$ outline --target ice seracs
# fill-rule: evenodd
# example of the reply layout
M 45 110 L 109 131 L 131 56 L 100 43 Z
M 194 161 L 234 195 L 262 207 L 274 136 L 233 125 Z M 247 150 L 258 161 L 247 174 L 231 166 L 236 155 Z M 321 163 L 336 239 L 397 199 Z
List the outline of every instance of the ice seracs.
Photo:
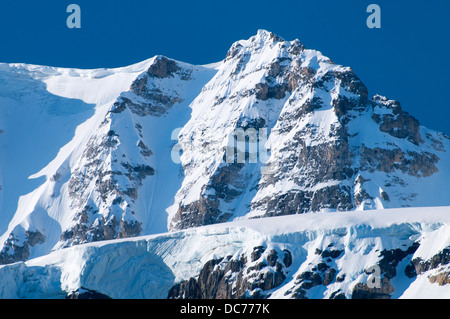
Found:
M 450 244 L 448 207 L 406 208 L 362 212 L 339 212 L 293 215 L 242 220 L 154 235 L 95 242 L 58 250 L 41 257 L 0 267 L 0 298 L 59 298 L 74 297 L 83 291 L 113 298 L 269 298 L 343 299 L 348 298 L 450 298 L 448 284 Z M 369 288 L 370 270 L 378 266 L 380 277 L 379 285 Z

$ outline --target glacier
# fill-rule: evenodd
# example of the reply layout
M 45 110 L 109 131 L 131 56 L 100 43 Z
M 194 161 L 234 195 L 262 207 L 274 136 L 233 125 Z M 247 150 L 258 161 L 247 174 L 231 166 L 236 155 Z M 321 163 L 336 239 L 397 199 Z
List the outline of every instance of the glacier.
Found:
M 415 252 L 406 256 L 393 266 L 397 273 L 390 281 L 393 288 L 392 298 L 450 298 L 448 286 L 432 283 L 430 279 L 437 274 L 450 271 L 449 265 L 441 265 L 411 277 L 405 276 L 405 268 L 415 259 L 429 260 L 450 244 L 450 211 L 448 207 L 411 208 L 376 210 L 364 212 L 317 213 L 243 220 L 153 235 L 83 244 L 61 249 L 41 257 L 0 267 L 0 298 L 64 298 L 71 292 L 81 288 L 99 292 L 113 298 L 166 298 L 171 287 L 180 281 L 198 276 L 204 264 L 209 260 L 225 256 L 235 256 L 252 251 L 253 247 L 263 247 L 267 249 L 289 250 L 292 255 L 292 264 L 286 268 L 286 278 L 281 285 L 265 292 L 271 298 L 288 298 L 300 275 L 320 263 L 321 256 L 316 253 L 331 246 L 343 249 L 343 253 L 330 263 L 337 271 L 336 278 L 345 274 L 344 281 L 317 285 L 307 290 L 306 298 L 329 298 L 336 290 L 351 299 L 355 284 L 367 282 L 368 276 L 364 270 L 381 261 L 381 252 L 399 248 L 405 251 L 415 242 L 421 242 Z

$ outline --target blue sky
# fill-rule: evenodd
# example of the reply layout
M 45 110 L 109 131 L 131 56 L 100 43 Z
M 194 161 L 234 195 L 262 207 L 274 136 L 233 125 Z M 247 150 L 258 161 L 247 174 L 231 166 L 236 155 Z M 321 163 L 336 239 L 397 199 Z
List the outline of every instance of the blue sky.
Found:
M 422 125 L 450 134 L 450 101 L 448 97 L 450 69 L 450 1 L 446 0 L 394 0 L 344 0 L 340 1 L 310 0 L 246 1 L 242 0 L 214 1 L 76 0 L 41 0 L 37 1 L 1 1 L 0 6 L 0 62 L 19 62 L 68 67 L 88 68 L 125 66 L 161 54 L 179 60 L 196 64 L 203 64 L 222 60 L 233 42 L 251 37 L 261 28 L 271 31 L 288 40 L 297 38 L 308 48 L 317 49 L 337 63 L 351 67 L 367 86 L 371 95 L 377 93 L 400 101 L 403 108 L 419 119 Z M 366 7 L 373 2 L 381 7 L 381 29 L 369 29 L 366 25 Z M 68 29 L 66 25 L 66 8 L 73 2 L 81 7 L 81 29 Z

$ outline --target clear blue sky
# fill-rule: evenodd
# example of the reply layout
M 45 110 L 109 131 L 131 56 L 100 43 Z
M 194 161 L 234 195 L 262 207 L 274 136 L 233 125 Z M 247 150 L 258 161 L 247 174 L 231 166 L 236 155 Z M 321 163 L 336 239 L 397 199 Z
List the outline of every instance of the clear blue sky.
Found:
M 450 80 L 450 0 L 343 0 L 339 1 L 309 0 L 247 1 L 243 0 L 211 1 L 89 0 L 35 0 L 31 1 L 0 1 L 0 62 L 19 62 L 68 67 L 88 68 L 125 66 L 161 54 L 179 60 L 196 64 L 205 64 L 223 59 L 230 45 L 237 40 L 249 38 L 261 28 L 271 31 L 288 40 L 297 38 L 308 48 L 317 49 L 337 63 L 352 67 L 368 88 L 371 95 L 378 93 L 400 101 L 403 108 L 419 119 L 422 125 L 450 134 L 450 100 L 448 96 Z M 71 2 L 81 6 L 82 29 L 68 29 L 66 25 L 66 8 Z M 366 25 L 366 7 L 373 2 L 381 7 L 381 29 L 369 29 Z

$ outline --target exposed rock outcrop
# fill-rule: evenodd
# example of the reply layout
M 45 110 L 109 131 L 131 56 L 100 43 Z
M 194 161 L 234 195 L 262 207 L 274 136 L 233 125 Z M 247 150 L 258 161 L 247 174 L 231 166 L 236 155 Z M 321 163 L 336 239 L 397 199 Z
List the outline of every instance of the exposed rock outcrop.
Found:
M 110 297 L 97 291 L 82 287 L 78 289 L 67 294 L 66 299 L 111 299 Z
M 441 286 L 443 285 L 450 284 L 450 247 L 447 247 L 427 260 L 423 260 L 420 258 L 415 258 L 409 263 L 405 269 L 405 273 L 408 277 L 412 278 L 418 275 L 430 272 L 428 278 L 431 283 L 436 283 Z
M 394 289 L 390 281 L 392 279 L 397 275 L 397 267 L 400 261 L 401 261 L 408 256 L 412 255 L 418 248 L 420 244 L 415 242 L 405 250 L 399 248 L 390 250 L 383 250 L 380 254 L 381 259 L 379 261 L 376 266 L 379 267 L 379 273 L 375 273 L 374 276 L 380 276 L 374 280 L 378 280 L 378 284 L 372 283 L 373 284 L 363 283 L 357 283 L 354 287 L 352 293 L 352 299 L 390 299 Z M 374 271 L 374 267 L 370 267 L 369 271 L 365 273 L 370 276 Z
M 338 279 L 336 276 L 339 271 L 335 264 L 335 260 L 339 258 L 343 254 L 344 250 L 338 248 L 331 244 L 330 244 L 323 250 L 316 248 L 315 254 L 319 257 L 316 264 L 311 264 L 310 262 L 308 269 L 296 275 L 293 285 L 283 294 L 288 298 L 301 299 L 307 299 L 307 291 L 312 288 L 318 286 L 327 286 L 339 280 L 346 274 L 339 274 Z M 338 290 L 333 292 L 331 296 L 332 299 L 346 299 L 345 294 Z
M 0 264 L 8 264 L 13 263 L 19 261 L 23 261 L 27 260 L 30 256 L 30 248 L 43 243 L 46 241 L 46 237 L 38 230 L 33 231 L 29 230 L 25 230 L 23 236 L 17 234 L 13 231 L 5 242 L 3 247 L 0 253 Z M 17 228 L 19 234 L 23 232 L 22 226 Z M 25 237 L 22 240 L 21 237 Z
M 263 246 L 256 246 L 251 253 L 244 253 L 208 261 L 203 267 L 198 278 L 191 278 L 175 285 L 170 290 L 168 294 L 168 299 L 198 299 L 202 298 L 215 299 L 242 299 L 265 298 L 270 295 L 270 290 L 280 286 L 286 278 L 289 266 L 292 264 L 292 254 L 287 250 L 279 251 L 275 249 L 268 249 Z

